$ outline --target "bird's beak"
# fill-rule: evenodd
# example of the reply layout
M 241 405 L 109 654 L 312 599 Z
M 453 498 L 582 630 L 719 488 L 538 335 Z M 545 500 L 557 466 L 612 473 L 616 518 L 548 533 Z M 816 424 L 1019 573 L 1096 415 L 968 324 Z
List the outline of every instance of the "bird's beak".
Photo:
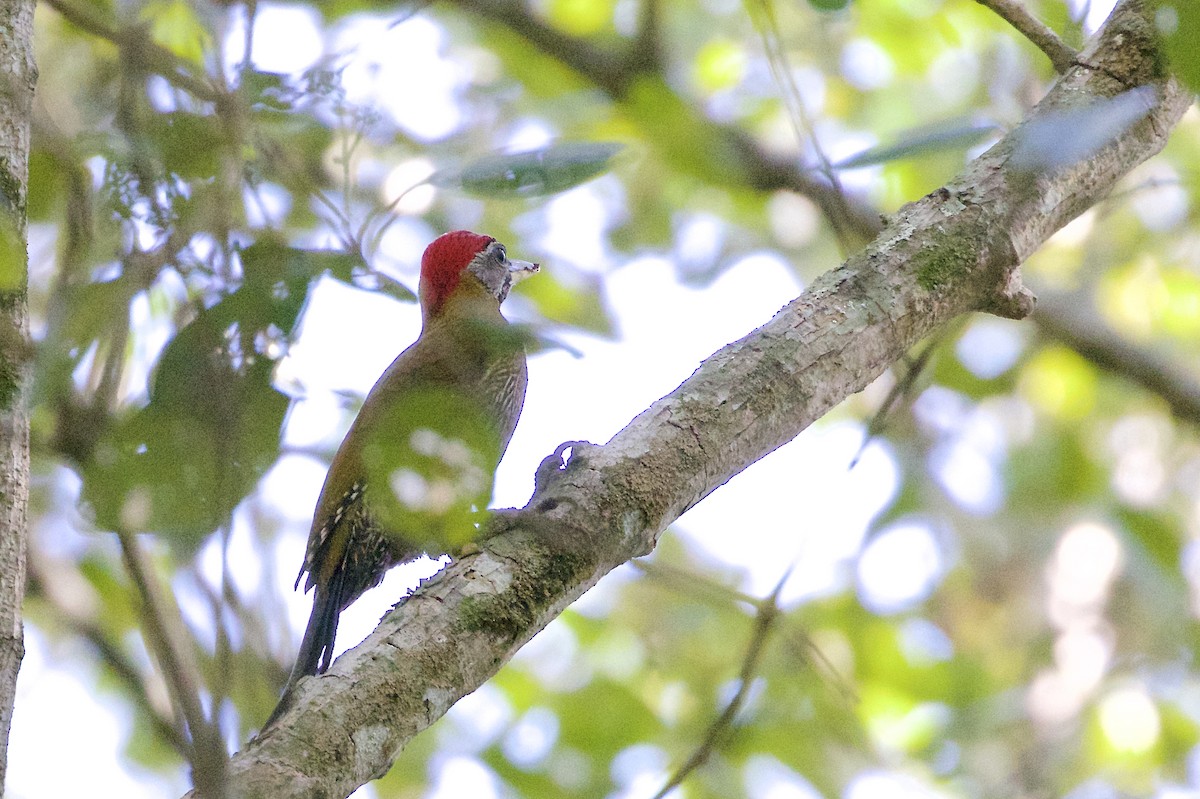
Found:
M 512 285 L 540 271 L 540 264 L 517 260 L 509 260 L 508 265 Z

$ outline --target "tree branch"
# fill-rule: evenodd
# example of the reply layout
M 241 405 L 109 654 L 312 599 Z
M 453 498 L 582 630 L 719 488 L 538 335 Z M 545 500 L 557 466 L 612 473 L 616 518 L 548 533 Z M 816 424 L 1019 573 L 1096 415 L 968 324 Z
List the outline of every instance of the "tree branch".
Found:
M 29 597 L 41 597 L 52 609 L 56 620 L 67 626 L 79 637 L 89 642 L 96 650 L 100 661 L 111 670 L 143 717 L 148 719 L 156 734 L 170 745 L 185 759 L 191 757 L 191 744 L 182 730 L 151 701 L 146 677 L 113 636 L 100 625 L 92 615 L 79 609 L 80 592 L 78 586 L 56 573 L 72 569 L 67 564 L 54 562 L 35 550 L 29 554 Z M 75 591 L 66 593 L 60 589 L 63 584 L 70 585 Z
M 650 551 L 667 525 L 747 466 L 785 444 L 846 397 L 862 389 L 918 342 L 963 313 L 982 310 L 1018 317 L 1030 311 L 1033 299 L 1020 283 L 1019 265 L 1056 230 L 1107 194 L 1117 180 L 1162 148 L 1170 130 L 1191 103 L 1191 95 L 1158 72 L 1154 30 L 1141 0 L 1123 0 L 1074 68 L 1048 93 L 1029 121 L 1118 94 L 1133 85 L 1152 85 L 1155 100 L 1145 116 L 1083 161 L 1044 173 L 1015 175 L 1007 160 L 1022 136 L 1018 127 L 945 187 L 898 211 L 888 228 L 865 249 L 825 275 L 758 330 L 712 355 L 677 390 L 657 401 L 603 446 L 576 445 L 562 468 L 552 468 L 524 510 L 499 514 L 479 552 L 453 563 L 389 613 L 366 641 L 337 660 L 325 676 L 300 680 L 292 707 L 230 762 L 230 789 L 232 796 L 344 796 L 387 769 L 408 741 L 493 675 L 521 646 L 613 567 Z
M 1078 54 L 1061 39 L 1054 31 L 1033 15 L 1017 0 L 976 0 L 982 5 L 990 9 L 1004 20 L 1043 52 L 1047 56 L 1058 73 L 1063 74 L 1073 66 Z
M 221 102 L 226 96 L 206 79 L 194 76 L 183 62 L 170 51 L 148 40 L 145 30 L 134 28 L 117 28 L 90 9 L 64 0 L 41 0 L 77 27 L 97 37 L 111 42 L 121 48 L 132 61 L 146 70 L 160 75 L 173 85 L 189 93 L 200 100 L 211 102 Z
M 205 715 L 199 692 L 200 682 L 195 665 L 185 654 L 188 645 L 182 638 L 182 620 L 176 607 L 164 597 L 157 583 L 154 570 L 133 533 L 126 530 L 117 530 L 123 561 L 142 601 L 143 628 L 148 648 L 158 661 L 175 707 L 182 715 L 187 725 L 191 739 L 189 755 L 197 788 L 206 799 L 219 799 L 224 796 L 224 776 L 227 754 L 218 729 Z
M 754 627 L 739 675 L 739 688 L 722 713 L 711 723 L 701 743 L 651 799 L 663 799 L 695 770 L 707 762 L 728 732 L 749 694 L 771 631 L 780 614 L 778 599 L 788 575 L 784 575 L 768 598 L 758 602 Z
M 1035 317 L 1043 334 L 1066 345 L 1097 366 L 1115 375 L 1126 379 L 1163 399 L 1177 419 L 1200 426 L 1200 380 L 1165 358 L 1133 345 L 1105 326 L 1092 314 L 1079 308 L 1079 303 L 1057 297 L 1047 297 L 1040 301 Z

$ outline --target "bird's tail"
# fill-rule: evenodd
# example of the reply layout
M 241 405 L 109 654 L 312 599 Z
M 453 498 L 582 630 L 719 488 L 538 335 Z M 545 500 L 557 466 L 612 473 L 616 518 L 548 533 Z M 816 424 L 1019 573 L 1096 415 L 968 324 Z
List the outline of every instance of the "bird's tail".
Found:
M 297 659 L 282 693 L 281 699 L 264 725 L 263 730 L 269 726 L 290 707 L 294 688 L 301 678 L 323 672 L 330 666 L 341 608 L 341 590 L 322 591 L 319 587 L 315 593 L 313 609 L 303 637 Z M 339 574 L 333 579 L 340 583 Z M 341 586 L 330 586 L 335 589 Z

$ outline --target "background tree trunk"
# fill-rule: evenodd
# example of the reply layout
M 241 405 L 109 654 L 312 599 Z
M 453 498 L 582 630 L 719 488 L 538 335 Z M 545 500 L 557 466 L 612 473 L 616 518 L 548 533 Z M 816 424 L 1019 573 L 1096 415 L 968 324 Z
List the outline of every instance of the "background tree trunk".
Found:
M 24 652 L 21 609 L 24 592 L 29 465 L 29 420 L 27 408 L 28 317 L 27 300 L 26 203 L 31 110 L 36 74 L 33 50 L 33 0 L 16 0 L 0 4 L 0 28 L 6 32 L 0 39 L 0 125 L 0 202 L 5 212 L 0 219 L 0 794 L 4 794 L 8 744 L 18 671 Z

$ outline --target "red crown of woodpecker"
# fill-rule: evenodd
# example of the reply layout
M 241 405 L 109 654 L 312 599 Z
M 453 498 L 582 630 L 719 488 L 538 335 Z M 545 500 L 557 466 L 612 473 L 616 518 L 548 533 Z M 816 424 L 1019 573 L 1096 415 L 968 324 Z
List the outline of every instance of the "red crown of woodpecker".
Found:
M 457 287 L 464 271 L 474 258 L 496 239 L 464 230 L 458 230 L 443 234 L 427 246 L 422 258 L 419 292 L 423 304 L 428 308 L 437 308 Z

